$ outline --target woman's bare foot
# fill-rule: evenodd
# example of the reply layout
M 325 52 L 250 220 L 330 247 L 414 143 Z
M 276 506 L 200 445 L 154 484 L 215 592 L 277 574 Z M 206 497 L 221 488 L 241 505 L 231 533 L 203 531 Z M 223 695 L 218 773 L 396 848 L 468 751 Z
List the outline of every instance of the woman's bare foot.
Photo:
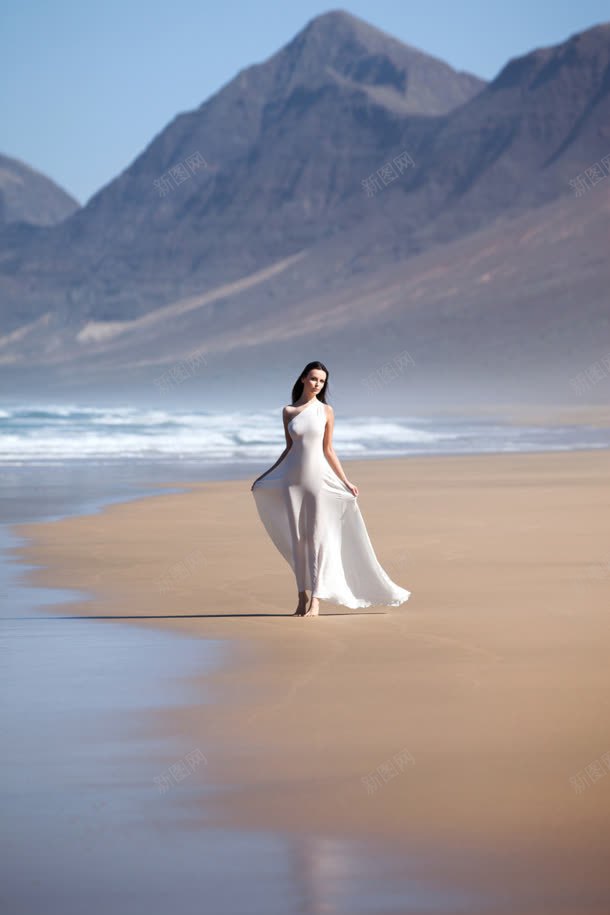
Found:
M 295 611 L 293 615 L 304 616 L 306 612 L 307 600 L 307 595 L 306 591 L 300 591 L 299 593 L 297 609 Z
M 307 616 L 319 616 L 319 601 L 317 597 L 312 596 L 310 600 L 309 606 L 307 610 L 304 615 Z

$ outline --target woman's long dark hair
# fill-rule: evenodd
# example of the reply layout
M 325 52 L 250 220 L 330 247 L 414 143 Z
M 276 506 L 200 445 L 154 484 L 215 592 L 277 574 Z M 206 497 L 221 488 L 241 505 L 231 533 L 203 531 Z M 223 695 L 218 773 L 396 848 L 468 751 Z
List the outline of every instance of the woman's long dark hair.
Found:
M 306 365 L 293 386 L 292 391 L 292 404 L 299 400 L 303 392 L 304 385 L 301 379 L 307 376 L 312 369 L 317 369 L 326 373 L 326 378 L 323 386 L 316 398 L 324 403 L 327 403 L 326 397 L 328 388 L 329 376 L 328 370 L 324 364 L 319 361 L 312 361 Z

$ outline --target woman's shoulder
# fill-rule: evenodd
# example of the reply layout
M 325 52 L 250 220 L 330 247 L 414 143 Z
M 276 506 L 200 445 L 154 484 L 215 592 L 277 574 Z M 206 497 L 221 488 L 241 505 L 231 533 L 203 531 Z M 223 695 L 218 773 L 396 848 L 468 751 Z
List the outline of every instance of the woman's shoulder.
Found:
M 282 411 L 282 416 L 290 418 L 295 412 L 297 413 L 301 411 L 294 404 L 291 404 L 283 406 Z M 322 404 L 327 415 L 335 414 L 333 408 L 330 404 L 325 403 L 324 401 L 320 401 Z
M 297 407 L 293 404 L 287 404 L 282 409 L 282 418 L 285 420 L 290 420 L 293 416 L 297 415 L 303 407 Z

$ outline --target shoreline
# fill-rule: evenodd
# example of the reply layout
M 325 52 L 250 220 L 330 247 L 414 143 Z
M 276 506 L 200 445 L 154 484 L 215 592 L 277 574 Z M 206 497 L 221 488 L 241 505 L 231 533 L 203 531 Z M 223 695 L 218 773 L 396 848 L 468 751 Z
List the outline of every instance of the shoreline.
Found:
M 68 511 L 34 520 L 0 522 L 7 530 L 10 536 L 20 541 L 19 545 L 8 548 L 5 554 L 15 557 L 15 569 L 19 568 L 20 562 L 37 566 L 23 578 L 26 585 L 72 590 L 71 586 L 64 583 L 71 569 L 60 563 L 50 544 L 53 538 L 45 536 L 45 530 L 52 525 L 60 526 L 67 522 L 98 518 L 105 519 L 116 510 L 120 512 L 122 508 L 144 506 L 158 499 L 177 497 L 188 498 L 206 487 L 213 487 L 212 491 L 218 495 L 223 487 L 242 484 L 247 488 L 243 491 L 251 496 L 249 487 L 259 468 L 257 464 L 247 477 L 242 475 L 243 467 L 239 469 L 240 476 L 225 476 L 200 479 L 165 479 L 146 482 L 146 491 L 142 492 L 142 486 L 134 486 L 135 494 L 123 493 L 117 496 L 108 495 L 98 497 L 85 506 L 82 502 Z M 355 459 L 342 457 L 342 465 L 355 468 L 351 473 L 374 478 L 374 468 L 378 463 L 381 475 L 385 466 L 392 467 L 392 475 L 403 462 L 433 466 L 437 463 L 504 461 L 523 461 L 589 456 L 593 459 L 606 456 L 610 467 L 610 448 L 545 449 L 523 452 L 515 451 L 464 453 L 420 454 Z M 88 576 L 86 572 L 83 579 L 93 583 L 88 599 L 73 602 L 86 612 L 87 605 L 94 603 L 105 603 L 111 592 L 110 585 L 105 595 L 101 575 Z M 342 608 L 347 613 L 367 613 L 375 608 L 365 608 L 359 611 Z M 279 568 L 285 567 L 285 575 L 289 578 L 292 572 L 282 559 Z M 38 554 L 43 561 L 39 563 L 28 559 L 28 554 L 35 558 Z M 394 613 L 409 605 L 408 601 L 400 608 L 386 608 Z M 261 527 L 258 532 L 263 542 L 266 535 Z M 166 623 L 180 618 L 165 617 Z M 268 551 L 276 558 L 271 547 Z M 77 585 L 73 590 L 81 590 Z
M 610 744 L 602 713 L 609 693 L 607 599 L 610 588 L 610 452 L 597 448 L 590 451 L 421 456 L 341 462 L 361 490 L 360 505 L 376 552 L 387 573 L 413 594 L 402 607 L 351 610 L 322 603 L 317 622 L 290 619 L 296 595 L 290 569 L 267 540 L 255 514 L 248 479 L 181 484 L 182 493 L 162 493 L 111 505 L 94 515 L 10 526 L 27 544 L 16 552 L 36 566 L 29 583 L 94 592 L 93 600 L 70 601 L 71 613 L 125 617 L 132 624 L 165 628 L 232 642 L 224 668 L 191 684 L 203 694 L 211 689 L 214 702 L 158 712 L 159 733 L 170 730 L 211 751 L 205 775 L 224 789 L 200 811 L 202 820 L 233 828 L 266 828 L 298 833 L 375 839 L 413 847 L 470 847 L 482 854 L 491 845 L 517 861 L 527 843 L 542 871 L 569 855 L 570 867 L 588 873 L 588 886 L 609 889 L 594 856 L 610 841 L 610 779 L 601 777 L 576 794 L 570 779 L 604 756 Z M 391 775 L 403 750 L 415 760 Z M 374 773 L 377 786 L 369 795 L 364 781 Z M 568 868 L 555 881 L 578 879 Z

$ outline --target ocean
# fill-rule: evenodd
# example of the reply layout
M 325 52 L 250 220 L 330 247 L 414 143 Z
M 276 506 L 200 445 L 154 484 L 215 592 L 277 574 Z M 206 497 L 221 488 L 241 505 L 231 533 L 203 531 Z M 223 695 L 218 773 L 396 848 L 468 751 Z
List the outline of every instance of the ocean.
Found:
M 224 477 L 228 467 L 249 467 L 255 476 L 278 457 L 285 445 L 280 407 L 249 412 L 170 411 L 129 406 L 43 405 L 32 404 L 4 405 L 0 408 L 0 466 L 5 467 L 68 465 L 85 462 L 96 466 L 129 461 L 161 465 L 165 463 L 205 467 L 214 478 Z M 484 419 L 465 416 L 348 416 L 336 411 L 334 445 L 340 458 L 359 459 L 435 454 L 464 454 L 610 448 L 610 430 L 584 425 L 515 425 L 493 418 Z

